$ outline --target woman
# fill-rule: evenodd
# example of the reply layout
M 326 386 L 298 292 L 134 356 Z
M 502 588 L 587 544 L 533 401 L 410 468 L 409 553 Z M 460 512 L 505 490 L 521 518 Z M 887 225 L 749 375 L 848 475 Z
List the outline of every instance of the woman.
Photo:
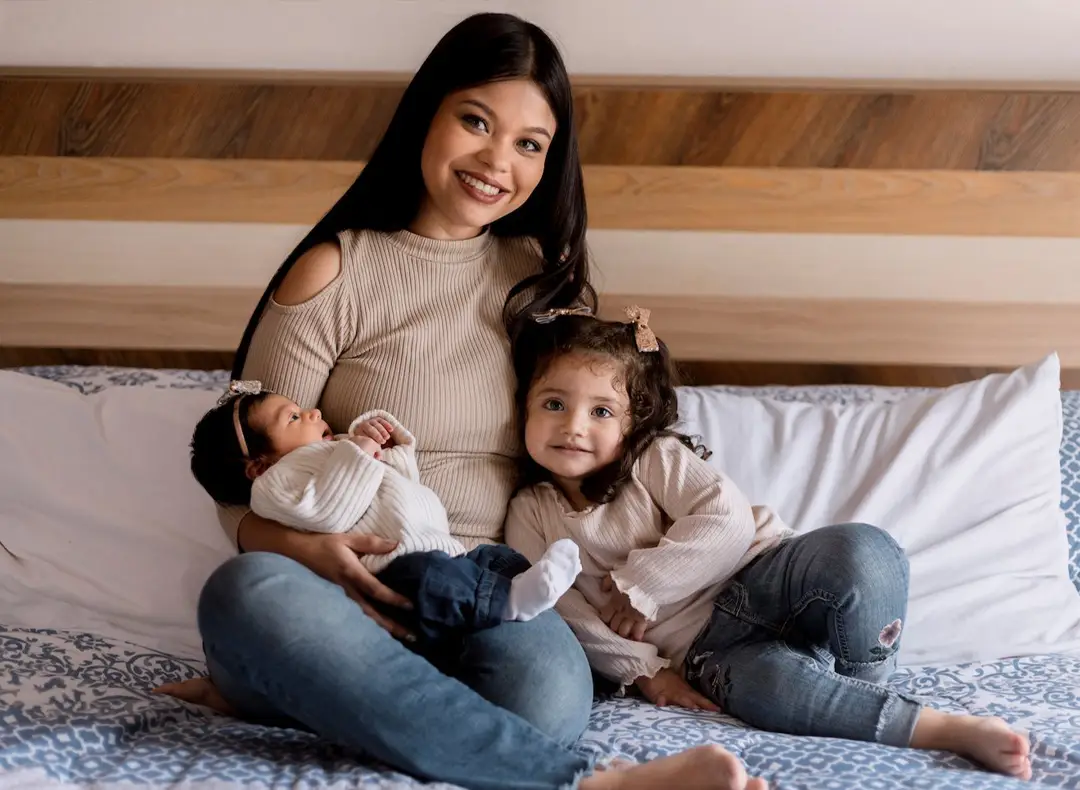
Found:
M 317 405 L 336 432 L 367 408 L 386 408 L 412 427 L 418 439 L 420 474 L 446 505 L 453 533 L 469 546 L 498 539 L 514 482 L 515 437 L 512 372 L 507 331 L 524 311 L 596 300 L 588 281 L 585 204 L 567 75 L 556 47 L 540 29 L 511 15 L 481 14 L 462 21 L 440 41 L 410 83 L 379 146 L 355 183 L 291 254 L 270 282 L 243 335 L 233 377 L 256 379 L 307 408 Z M 231 533 L 244 553 L 223 565 L 206 583 L 199 605 L 199 621 L 212 681 L 227 705 L 246 718 L 299 724 L 415 776 L 477 788 L 645 788 L 671 783 L 682 788 L 757 788 L 733 756 L 716 747 L 704 747 L 640 766 L 590 773 L 590 760 L 568 748 L 585 728 L 593 692 L 584 654 L 564 622 L 551 611 L 527 623 L 507 623 L 469 637 L 459 654 L 421 657 L 393 638 L 409 639 L 401 627 L 374 609 L 371 601 L 403 606 L 404 601 L 374 579 L 357 558 L 392 548 L 371 536 L 302 534 L 247 513 Z M 169 690 L 191 700 L 198 684 Z

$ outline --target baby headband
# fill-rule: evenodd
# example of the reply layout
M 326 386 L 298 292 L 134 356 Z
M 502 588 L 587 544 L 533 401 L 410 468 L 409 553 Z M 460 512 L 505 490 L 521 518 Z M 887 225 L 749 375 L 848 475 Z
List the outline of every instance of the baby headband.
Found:
M 249 452 L 242 428 L 239 412 L 240 403 L 245 396 L 261 394 L 264 390 L 261 382 L 257 380 L 232 380 L 227 390 L 218 400 L 218 406 L 223 405 L 233 398 L 233 424 L 242 454 L 245 459 L 249 458 Z
M 648 309 L 635 306 L 625 307 L 625 313 L 635 328 L 635 343 L 639 352 L 659 352 L 659 345 L 656 335 L 649 327 L 648 322 L 652 312 Z M 553 322 L 556 318 L 566 316 L 594 316 L 593 311 L 587 307 L 577 307 L 573 308 L 557 308 L 532 314 L 530 318 L 537 323 L 544 324 Z

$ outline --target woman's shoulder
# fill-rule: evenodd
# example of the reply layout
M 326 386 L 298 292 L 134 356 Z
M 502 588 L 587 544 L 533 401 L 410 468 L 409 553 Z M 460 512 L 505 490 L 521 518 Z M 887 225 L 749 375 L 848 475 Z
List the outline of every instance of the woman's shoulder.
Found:
M 318 244 L 302 254 L 292 266 L 275 292 L 274 299 L 277 303 L 284 305 L 298 305 L 311 299 L 323 291 L 339 277 L 342 267 L 342 252 L 338 243 L 332 241 Z

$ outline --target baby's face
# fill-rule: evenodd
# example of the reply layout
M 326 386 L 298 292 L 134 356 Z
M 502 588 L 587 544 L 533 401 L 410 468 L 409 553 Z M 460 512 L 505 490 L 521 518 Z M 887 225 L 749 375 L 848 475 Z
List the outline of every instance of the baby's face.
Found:
M 550 472 L 560 484 L 574 488 L 581 480 L 620 458 L 624 438 L 631 424 L 628 396 L 618 380 L 618 370 L 607 360 L 591 356 L 572 354 L 557 358 L 530 389 L 527 404 L 525 435 L 526 448 L 531 458 Z
M 248 422 L 252 429 L 267 436 L 275 453 L 284 455 L 300 447 L 320 441 L 332 441 L 334 437 L 329 425 L 322 418 L 321 412 L 317 409 L 301 409 L 297 404 L 281 395 L 272 394 L 253 408 L 248 415 Z

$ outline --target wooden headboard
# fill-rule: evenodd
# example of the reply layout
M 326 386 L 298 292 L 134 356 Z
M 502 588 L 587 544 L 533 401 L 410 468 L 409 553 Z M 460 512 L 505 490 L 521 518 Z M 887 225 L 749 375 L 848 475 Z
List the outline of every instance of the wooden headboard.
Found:
M 577 115 L 588 197 L 590 237 L 605 312 L 633 302 L 653 308 L 653 324 L 698 381 L 801 383 L 832 381 L 942 385 L 1058 351 L 1066 368 L 1080 369 L 1080 93 L 942 86 L 762 86 L 593 78 L 575 84 Z M 0 72 L 0 365 L 71 360 L 203 367 L 225 365 L 264 283 L 294 243 L 356 176 L 390 118 L 407 78 L 401 75 L 46 72 Z

